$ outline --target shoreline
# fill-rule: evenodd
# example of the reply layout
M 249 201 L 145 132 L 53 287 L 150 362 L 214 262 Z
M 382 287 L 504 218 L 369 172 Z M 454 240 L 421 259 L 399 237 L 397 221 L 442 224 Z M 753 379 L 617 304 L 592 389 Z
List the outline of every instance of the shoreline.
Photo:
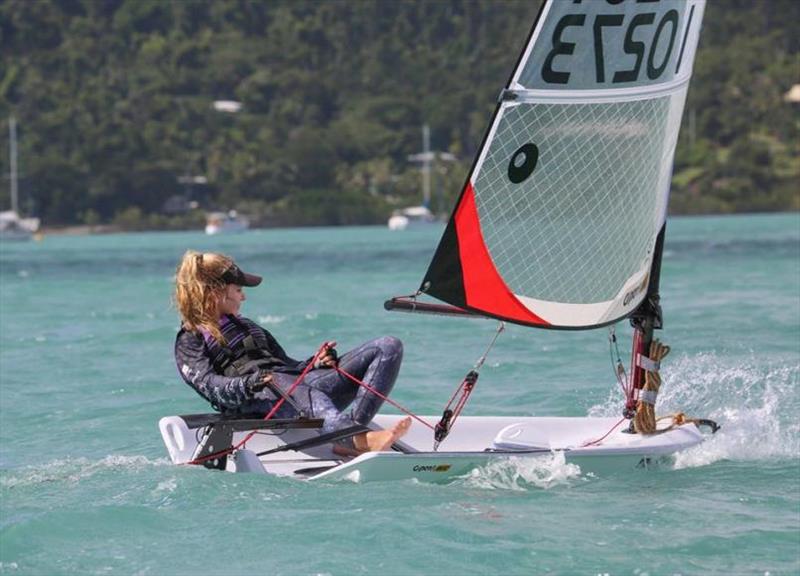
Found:
M 42 227 L 37 231 L 36 236 L 81 236 L 123 233 L 180 231 L 182 230 L 168 229 L 128 230 L 116 225 L 69 225 L 65 226 Z M 673 220 L 677 218 L 720 217 L 752 216 L 759 215 L 782 215 L 791 214 L 800 215 L 800 211 L 788 210 L 786 211 L 771 211 L 727 214 L 719 213 L 704 214 L 700 213 L 694 214 L 677 214 L 669 215 L 668 219 Z M 332 225 L 320 224 L 318 225 L 296 226 L 272 226 L 268 228 L 310 228 L 327 227 Z M 366 224 L 362 226 L 380 226 L 380 224 Z M 261 227 L 254 227 L 249 230 L 263 229 Z M 182 231 L 191 231 L 189 228 Z
M 73 226 L 65 226 L 43 227 L 36 232 L 37 235 L 46 236 L 81 236 L 99 234 L 108 234 L 126 232 L 121 227 L 109 225 L 99 225 L 95 226 L 83 225 L 75 225 Z

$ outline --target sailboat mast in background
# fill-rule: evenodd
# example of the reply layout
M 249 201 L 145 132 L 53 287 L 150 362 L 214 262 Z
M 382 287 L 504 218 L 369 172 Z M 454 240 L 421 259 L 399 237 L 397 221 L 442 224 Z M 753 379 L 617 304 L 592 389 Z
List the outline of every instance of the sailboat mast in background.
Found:
M 19 214 L 18 197 L 17 155 L 17 147 L 16 120 L 14 116 L 9 117 L 9 139 L 10 143 L 9 150 L 10 174 L 10 188 L 11 210 L 16 213 Z
M 11 210 L 0 212 L 0 240 L 8 241 L 30 240 L 38 230 L 40 223 L 39 218 L 20 218 L 19 211 L 18 164 L 17 131 L 16 118 L 12 115 L 9 119 L 9 154 L 10 204 Z
M 408 160 L 412 162 L 417 162 L 421 164 L 420 170 L 422 175 L 423 201 L 421 205 L 408 207 L 394 212 L 388 221 L 388 227 L 393 230 L 403 230 L 410 226 L 415 226 L 419 224 L 429 224 L 437 221 L 431 207 L 431 188 L 432 172 L 436 161 L 455 162 L 455 156 L 446 152 L 436 152 L 431 150 L 429 125 L 425 123 L 422 128 L 423 149 L 421 153 L 409 155 Z
M 430 128 L 428 124 L 424 124 L 422 129 L 423 145 L 423 152 L 420 154 L 415 154 L 408 157 L 409 161 L 416 161 L 421 162 L 421 168 L 423 184 L 423 206 L 430 209 L 431 191 L 431 165 L 434 157 L 430 149 Z

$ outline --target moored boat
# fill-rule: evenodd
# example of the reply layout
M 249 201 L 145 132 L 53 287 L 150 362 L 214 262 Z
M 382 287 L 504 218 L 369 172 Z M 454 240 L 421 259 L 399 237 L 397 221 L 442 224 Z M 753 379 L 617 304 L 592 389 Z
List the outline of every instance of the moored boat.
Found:
M 0 240 L 5 241 L 26 241 L 32 239 L 39 229 L 40 221 L 38 218 L 21 218 L 16 211 L 11 210 L 0 212 Z
M 231 210 L 227 212 L 212 212 L 208 214 L 205 229 L 205 233 L 209 235 L 237 233 L 243 232 L 249 229 L 249 220 L 245 217 L 238 214 L 236 210 Z
M 404 230 L 410 227 L 414 227 L 429 224 L 436 222 L 435 216 L 427 206 L 421 205 L 406 208 L 394 211 L 387 224 L 390 230 Z
M 434 164 L 438 161 L 452 162 L 456 159 L 452 154 L 430 151 L 430 128 L 426 123 L 423 127 L 423 149 L 421 153 L 409 156 L 409 160 L 421 164 L 423 201 L 421 205 L 398 209 L 393 212 L 387 223 L 390 230 L 403 230 L 437 222 L 437 218 L 430 208 L 431 202 L 431 175 Z
M 40 219 L 33 217 L 21 217 L 19 213 L 19 198 L 17 164 L 17 141 L 16 120 L 12 115 L 9 119 L 9 158 L 10 172 L 9 176 L 11 209 L 0 213 L 0 240 L 7 241 L 28 241 L 39 231 Z

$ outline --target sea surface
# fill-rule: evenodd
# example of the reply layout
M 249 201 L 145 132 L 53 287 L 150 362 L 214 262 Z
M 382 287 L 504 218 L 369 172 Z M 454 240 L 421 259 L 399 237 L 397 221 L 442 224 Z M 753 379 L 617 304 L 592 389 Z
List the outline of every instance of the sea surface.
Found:
M 497 326 L 495 322 L 384 312 L 386 297 L 411 293 L 419 286 L 443 227 L 391 232 L 382 227 L 255 230 L 238 236 L 207 237 L 200 233 L 165 233 L 45 238 L 40 242 L 0 246 L 0 574 L 267 575 L 540 574 L 636 575 L 709 574 L 796 575 L 800 566 L 800 214 L 672 219 L 669 224 L 662 271 L 663 338 L 673 349 L 664 363 L 658 414 L 680 411 L 720 422 L 721 431 L 665 468 L 590 475 L 556 457 L 534 464 L 511 460 L 441 485 L 407 481 L 376 483 L 313 483 L 277 477 L 229 474 L 170 464 L 156 425 L 164 415 L 209 412 L 209 406 L 178 378 L 171 354 L 179 317 L 171 303 L 172 275 L 184 250 L 222 251 L 235 257 L 244 269 L 265 275 L 262 286 L 248 290 L 243 312 L 273 332 L 292 356 L 307 357 L 325 340 L 336 339 L 341 352 L 379 334 L 393 334 L 405 342 L 405 361 L 392 397 L 418 413 L 439 414 L 454 388 L 486 348 Z M 611 367 L 607 331 L 555 332 L 508 326 L 490 355 L 465 413 L 473 415 L 617 416 L 622 402 Z M 631 330 L 624 322 L 616 328 L 627 361 Z

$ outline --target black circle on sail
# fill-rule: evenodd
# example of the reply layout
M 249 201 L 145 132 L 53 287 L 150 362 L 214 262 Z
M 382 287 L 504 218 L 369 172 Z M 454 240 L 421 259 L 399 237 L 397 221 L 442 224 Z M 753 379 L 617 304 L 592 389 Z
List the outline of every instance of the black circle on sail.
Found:
M 526 143 L 517 150 L 511 157 L 508 167 L 508 176 L 510 181 L 516 184 L 520 183 L 526 179 L 532 174 L 536 167 L 538 160 L 539 151 L 537 146 L 532 143 Z

